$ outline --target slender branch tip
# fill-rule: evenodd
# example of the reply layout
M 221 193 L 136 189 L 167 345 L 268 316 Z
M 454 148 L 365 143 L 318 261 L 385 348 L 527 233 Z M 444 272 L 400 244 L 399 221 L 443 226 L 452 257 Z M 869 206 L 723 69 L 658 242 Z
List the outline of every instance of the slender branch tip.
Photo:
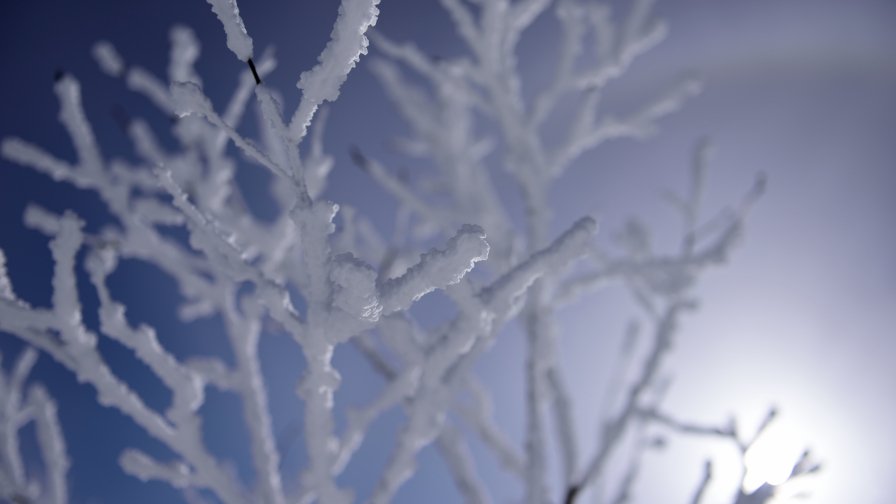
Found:
M 247 61 L 249 67 L 253 75 L 256 85 L 260 85 L 262 81 L 258 73 L 253 60 L 250 56 Z

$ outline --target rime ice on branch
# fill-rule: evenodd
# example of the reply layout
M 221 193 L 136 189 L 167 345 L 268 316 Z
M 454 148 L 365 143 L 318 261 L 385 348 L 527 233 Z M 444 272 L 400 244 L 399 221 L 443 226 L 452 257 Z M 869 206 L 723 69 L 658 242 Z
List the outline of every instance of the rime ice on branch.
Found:
M 222 24 L 226 35 L 226 40 L 227 46 L 241 61 L 249 61 L 253 56 L 253 43 L 252 39 L 248 34 L 242 19 L 240 15 L 236 0 L 207 0 L 215 14 Z
M 309 465 L 301 479 L 303 493 L 327 502 L 347 502 L 351 497 L 334 483 L 332 396 L 339 379 L 330 362 L 334 346 L 376 325 L 380 312 L 397 313 L 433 289 L 457 283 L 489 250 L 482 230 L 466 225 L 444 248 L 422 255 L 418 264 L 396 279 L 371 276 L 372 267 L 350 256 L 334 254 L 329 247 L 337 205 L 313 200 L 321 190 L 329 157 L 322 154 L 319 132 L 312 137 L 310 158 L 300 156 L 297 148 L 312 114 L 302 121 L 302 135 L 290 135 L 273 96 L 254 79 L 264 135 L 262 147 L 236 131 L 249 95 L 243 78 L 224 114 L 216 113 L 192 67 L 200 50 L 194 36 L 185 28 L 173 29 L 169 85 L 138 67 L 128 67 L 109 42 L 97 44 L 94 53 L 103 70 L 144 95 L 165 111 L 182 117 L 172 126 L 182 152 L 167 152 L 144 121 L 134 117 L 125 125 L 137 151 L 150 170 L 105 161 L 81 104 L 78 81 L 66 74 L 56 84 L 62 120 L 76 148 L 78 160 L 73 166 L 20 139 L 4 139 L 3 156 L 85 189 L 97 192 L 118 220 L 97 235 L 85 235 L 80 221 L 73 215 L 56 216 L 34 206 L 25 215 L 26 224 L 49 235 L 55 263 L 53 305 L 50 310 L 31 308 L 17 298 L 5 273 L 0 277 L 0 329 L 16 335 L 45 352 L 97 390 L 99 403 L 118 409 L 179 457 L 173 461 L 158 461 L 134 448 L 122 453 L 121 468 L 142 480 L 160 480 L 187 492 L 203 489 L 213 492 L 222 502 L 287 502 L 257 348 L 264 317 L 271 317 L 290 333 L 305 353 L 308 368 L 299 390 L 306 403 L 305 434 L 309 442 Z M 124 257 L 153 263 L 177 280 L 185 300 L 180 316 L 187 319 L 219 313 L 225 322 L 226 338 L 237 359 L 232 367 L 214 358 L 181 362 L 165 351 L 150 326 L 131 327 L 125 317 L 125 307 L 113 299 L 105 281 Z M 231 477 L 203 445 L 198 414 L 208 385 L 239 396 L 250 438 L 256 480 L 250 489 Z M 338 96 L 338 88 L 367 45 L 362 33 L 375 21 L 375 2 L 345 1 L 319 65 L 303 78 L 304 102 L 316 106 Z M 222 139 L 229 138 L 251 158 L 284 179 L 291 192 L 276 193 L 283 213 L 272 225 L 259 221 L 239 205 L 240 192 L 233 179 L 233 163 L 224 152 Z M 145 405 L 139 395 L 108 368 L 97 350 L 98 337 L 110 337 L 132 351 L 173 393 L 172 403 L 163 416 Z M 242 60 L 251 60 L 253 48 L 234 1 L 209 2 L 224 26 L 229 48 Z M 80 249 L 87 248 L 85 267 L 98 296 L 101 335 L 85 329 L 75 278 L 76 258 Z M 196 257 L 180 243 L 162 234 L 159 226 L 186 226 L 190 236 L 189 245 L 202 255 Z M 303 318 L 295 308 L 288 285 L 296 286 L 308 308 Z M 25 482 L 13 466 L 10 493 Z M 240 290 L 241 282 L 252 282 L 257 296 L 250 297 Z M 268 73 L 274 63 L 262 58 L 257 69 Z M 49 486 L 57 492 L 66 489 L 55 476 Z
M 25 348 L 9 368 L 8 374 L 0 367 L 0 449 L 0 498 L 10 502 L 44 502 L 56 504 L 64 504 L 69 500 L 66 479 L 69 461 L 55 404 L 42 385 L 32 384 L 26 387 L 26 380 L 38 358 L 37 352 L 32 348 Z M 19 437 L 23 429 L 32 422 L 36 427 L 37 442 L 45 469 L 42 481 L 35 479 L 33 475 L 26 474 L 26 464 L 21 450 Z M 9 302 L 14 298 L 8 288 L 3 255 L 0 251 L 0 296 Z
M 319 57 L 319 63 L 312 69 L 303 73 L 296 86 L 302 91 L 302 99 L 289 124 L 290 133 L 295 140 L 299 140 L 303 137 L 316 109 L 326 101 L 335 101 L 339 94 L 339 89 L 362 55 L 367 53 L 368 40 L 365 36 L 366 31 L 375 24 L 379 13 L 377 6 L 380 0 L 342 0 L 339 9 L 339 14 L 332 31 L 330 40 Z
M 449 231 L 456 219 L 477 220 L 489 234 L 491 248 L 500 252 L 487 265 L 492 272 L 516 271 L 540 255 L 550 233 L 549 187 L 583 154 L 614 138 L 643 138 L 654 132 L 659 121 L 701 90 L 699 82 L 687 79 L 620 117 L 602 112 L 602 90 L 623 74 L 631 63 L 663 39 L 667 27 L 652 17 L 652 0 L 633 2 L 619 27 L 608 5 L 587 2 L 534 0 L 481 2 L 441 1 L 469 52 L 453 59 L 434 59 L 411 42 L 395 42 L 382 33 L 373 33 L 374 52 L 382 56 L 371 64 L 374 73 L 408 125 L 409 134 L 395 143 L 408 156 L 433 158 L 436 170 L 419 170 L 411 180 L 396 176 L 378 162 L 356 153 L 355 160 L 376 181 L 399 201 L 404 235 L 425 237 Z M 522 316 L 528 334 L 529 354 L 526 366 L 526 438 L 522 460 L 488 428 L 488 419 L 476 418 L 474 424 L 488 446 L 512 473 L 519 475 L 529 504 L 557 501 L 574 501 L 590 491 L 603 475 L 607 460 L 619 460 L 618 444 L 640 420 L 632 411 L 651 397 L 662 382 L 661 366 L 680 324 L 680 315 L 694 304 L 693 287 L 704 268 L 723 263 L 740 233 L 744 216 L 759 191 L 753 190 L 739 207 L 703 221 L 699 206 L 703 155 L 695 163 L 692 191 L 677 201 L 686 221 L 680 252 L 668 256 L 644 247 L 619 257 L 590 245 L 586 268 L 567 275 L 560 266 L 534 282 L 524 302 L 505 312 Z M 572 400 L 557 359 L 556 307 L 575 300 L 585 290 L 616 285 L 631 291 L 655 332 L 643 367 L 621 362 L 620 368 L 633 367 L 635 378 L 626 393 L 622 412 L 607 412 L 607 425 L 596 453 L 585 459 L 573 422 Z M 563 30 L 555 65 L 547 85 L 527 101 L 522 90 L 516 47 L 525 29 L 551 9 Z M 525 204 L 525 235 L 519 236 L 490 180 L 484 158 L 496 151 L 499 164 L 514 181 Z M 554 426 L 561 491 L 551 490 L 547 426 Z M 625 496 L 638 471 L 634 464 L 615 495 Z M 578 105 L 572 114 L 557 114 L 561 101 L 573 97 Z M 369 345 L 364 351 L 374 363 L 380 359 Z M 392 495 L 388 480 L 381 485 L 381 495 Z M 469 307 L 462 294 L 452 293 L 457 303 Z M 436 438 L 438 429 L 416 443 Z M 567 131 L 559 139 L 549 131 Z M 635 226 L 641 235 L 648 236 L 643 227 Z M 479 297 L 488 297 L 489 287 Z
M 352 160 L 399 202 L 394 239 L 386 241 L 364 214 L 321 198 L 334 162 L 323 150 L 324 103 L 335 101 L 348 75 L 368 49 L 367 31 L 377 22 L 379 0 L 342 0 L 329 40 L 314 67 L 299 75 L 300 102 L 291 115 L 284 112 L 282 96 L 261 80 L 277 67 L 270 50 L 255 58 L 254 47 L 235 0 L 207 0 L 224 29 L 227 47 L 245 64 L 225 108 L 217 111 L 194 67 L 201 51 L 196 37 L 187 27 L 173 27 L 167 77 L 128 63 L 109 42 L 96 43 L 93 53 L 101 69 L 175 119 L 168 125 L 176 145 L 170 148 L 144 118 L 121 114 L 121 124 L 136 152 L 136 164 L 106 158 L 81 102 L 80 85 L 73 75 L 61 75 L 55 85 L 61 122 L 74 145 L 75 161 L 64 160 L 20 138 L 2 139 L 3 157 L 99 196 L 116 221 L 91 233 L 71 211 L 59 216 L 32 204 L 24 213 L 25 224 L 47 236 L 54 263 L 52 307 L 33 308 L 16 296 L 0 249 L 0 328 L 30 345 L 6 373 L 0 373 L 0 437 L 0 496 L 65 503 L 68 462 L 53 402 L 39 385 L 24 386 L 39 349 L 96 391 L 100 404 L 116 409 L 173 453 L 161 461 L 133 446 L 120 454 L 121 469 L 142 481 L 160 481 L 203 503 L 207 494 L 226 504 L 308 502 L 335 504 L 357 500 L 339 478 L 363 444 L 371 425 L 395 407 L 404 410 L 404 423 L 369 501 L 390 503 L 415 471 L 417 455 L 432 444 L 446 463 L 462 497 L 469 502 L 491 503 L 488 484 L 480 479 L 465 432 L 472 431 L 518 483 L 527 503 L 576 502 L 586 494 L 621 503 L 632 493 L 643 453 L 650 448 L 647 426 L 693 434 L 716 433 L 748 446 L 731 431 L 703 429 L 675 420 L 659 408 L 667 382 L 663 366 L 687 313 L 696 306 L 695 284 L 706 269 L 724 262 L 740 235 L 747 212 L 764 186 L 761 178 L 739 205 L 706 218 L 701 203 L 707 148 L 698 147 L 687 191 L 667 198 L 684 223 L 679 247 L 671 252 L 655 251 L 647 227 L 634 220 L 624 227 L 617 250 L 595 244 L 596 220 L 585 216 L 559 232 L 551 228 L 550 188 L 584 153 L 614 138 L 644 138 L 701 87 L 688 79 L 616 118 L 602 111 L 601 94 L 638 57 L 664 38 L 666 26 L 652 17 L 650 0 L 634 1 L 619 24 L 607 5 L 573 0 L 440 0 L 469 53 L 453 59 L 435 59 L 413 44 L 371 33 L 376 57 L 369 66 L 411 131 L 396 143 L 402 154 L 433 159 L 434 169 L 406 179 L 354 148 Z M 634 328 L 617 362 L 614 404 L 604 414 L 597 447 L 583 446 L 574 425 L 574 402 L 559 361 L 558 309 L 588 290 L 612 287 L 631 293 L 648 337 L 637 340 Z M 230 365 L 218 357 L 178 359 L 163 346 L 153 327 L 132 324 L 107 284 L 124 259 L 151 263 L 176 281 L 182 298 L 177 315 L 183 322 L 216 315 L 223 321 L 222 341 L 235 357 Z M 304 375 L 296 386 L 307 463 L 298 475 L 284 472 L 258 347 L 271 323 L 290 336 L 304 356 Z M 516 318 L 521 320 L 528 347 L 525 369 L 525 441 L 509 439 L 494 419 L 491 401 L 473 366 Z M 251 448 L 252 476 L 245 482 L 204 444 L 201 412 L 209 387 L 238 397 Z M 551 79 L 531 100 L 523 92 L 517 56 L 519 40 L 537 18 L 553 14 L 563 31 Z M 332 358 L 336 348 L 351 343 L 387 381 L 381 391 L 336 428 L 337 392 L 341 378 Z M 97 347 L 105 337 L 131 351 L 172 395 L 164 412 L 151 409 L 137 391 L 113 372 Z M 278 212 L 264 221 L 248 211 L 228 143 L 277 179 L 270 193 Z M 427 331 L 410 310 L 416 300 L 442 288 L 457 312 L 447 324 Z M 16 432 L 33 420 L 47 470 L 43 482 L 25 474 Z M 512 180 L 526 211 L 520 223 L 504 205 L 488 169 L 495 162 Z M 85 327 L 77 271 L 83 267 L 98 301 L 99 332 Z M 252 107 L 259 138 L 245 136 L 243 123 Z M 627 469 L 622 481 L 606 481 L 611 462 Z M 557 114 L 561 102 L 573 97 L 579 105 L 572 115 Z M 796 476 L 816 471 L 804 457 L 793 467 Z M 164 232 L 172 226 L 187 230 L 186 242 Z M 710 479 L 710 465 L 693 499 L 697 503 Z

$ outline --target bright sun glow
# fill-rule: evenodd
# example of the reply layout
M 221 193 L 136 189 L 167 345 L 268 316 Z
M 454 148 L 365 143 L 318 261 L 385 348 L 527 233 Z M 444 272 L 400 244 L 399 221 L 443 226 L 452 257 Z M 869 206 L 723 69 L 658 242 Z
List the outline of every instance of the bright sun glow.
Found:
M 746 474 L 744 480 L 744 490 L 749 493 L 753 491 L 766 482 L 772 485 L 779 485 L 786 481 L 802 452 L 804 444 L 796 429 L 785 425 L 781 422 L 774 422 L 748 451 L 745 456 Z

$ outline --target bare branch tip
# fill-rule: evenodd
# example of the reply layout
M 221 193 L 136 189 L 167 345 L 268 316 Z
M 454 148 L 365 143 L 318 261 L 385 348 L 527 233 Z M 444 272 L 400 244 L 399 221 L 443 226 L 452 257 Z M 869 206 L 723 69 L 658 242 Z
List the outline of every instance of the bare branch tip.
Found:
M 250 56 L 250 58 L 248 58 L 247 63 L 251 71 L 255 81 L 256 85 L 260 85 L 262 82 L 255 65 L 253 60 Z

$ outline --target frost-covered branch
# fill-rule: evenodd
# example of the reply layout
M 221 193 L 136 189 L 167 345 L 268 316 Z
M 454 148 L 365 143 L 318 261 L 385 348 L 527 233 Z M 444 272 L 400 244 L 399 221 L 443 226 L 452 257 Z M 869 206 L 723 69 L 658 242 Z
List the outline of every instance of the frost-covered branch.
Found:
M 453 322 L 439 340 L 439 344 L 428 353 L 421 365 L 410 368 L 392 383 L 411 387 L 412 392 L 408 423 L 400 435 L 396 448 L 372 498 L 372 502 L 385 502 L 391 499 L 395 491 L 409 476 L 414 466 L 414 454 L 438 435 L 444 415 L 445 401 L 455 386 L 451 377 L 458 377 L 458 373 L 452 371 L 475 355 L 482 342 L 492 338 L 497 328 L 492 321 L 503 321 L 515 306 L 515 302 L 536 279 L 547 272 L 563 266 L 583 253 L 596 227 L 594 220 L 586 218 L 576 224 L 549 246 L 535 254 L 524 264 L 508 273 L 478 294 L 478 300 L 469 303 L 465 312 Z M 388 392 L 397 397 L 401 394 Z
M 240 15 L 236 0 L 208 0 L 214 13 L 222 24 L 226 35 L 227 46 L 241 61 L 247 61 L 251 59 L 253 55 L 253 43 L 252 39 L 248 34 L 243 21 Z
M 680 420 L 651 407 L 638 412 L 641 417 L 674 432 L 690 436 L 717 438 L 732 444 L 739 452 L 741 468 L 740 483 L 737 493 L 733 500 L 733 504 L 763 504 L 773 499 L 778 491 L 792 481 L 821 470 L 822 465 L 816 461 L 807 448 L 794 463 L 785 480 L 776 486 L 764 483 L 757 488 L 748 491 L 744 489 L 746 474 L 745 461 L 747 454 L 777 417 L 777 408 L 770 408 L 751 436 L 745 436 L 739 432 L 735 420 L 731 418 L 726 424 L 719 426 L 699 424 Z M 712 462 L 706 461 L 704 476 L 695 492 L 692 502 L 698 504 L 712 477 Z
M 14 137 L 1 140 L 2 157 L 100 197 L 112 218 L 100 227 L 88 226 L 70 211 L 60 216 L 31 204 L 24 210 L 24 225 L 49 237 L 53 266 L 51 307 L 34 307 L 18 297 L 0 249 L 0 329 L 29 345 L 9 372 L 0 374 L 0 495 L 9 500 L 65 502 L 68 460 L 54 403 L 42 387 L 25 383 L 40 350 L 95 390 L 99 404 L 116 409 L 171 452 L 166 458 L 150 455 L 137 446 L 125 448 L 118 461 L 125 472 L 143 481 L 160 481 L 181 491 L 187 502 L 346 503 L 357 499 L 341 475 L 363 445 L 373 423 L 395 408 L 402 408 L 405 420 L 369 501 L 389 503 L 415 471 L 419 452 L 432 443 L 445 462 L 463 500 L 492 502 L 463 433 L 471 430 L 523 488 L 525 502 L 537 504 L 558 500 L 574 503 L 618 461 L 627 471 L 612 488 L 615 504 L 630 501 L 644 451 L 653 446 L 647 427 L 734 440 L 743 454 L 754 441 L 729 430 L 681 422 L 658 409 L 666 377 L 662 366 L 677 337 L 682 315 L 696 305 L 695 284 L 704 270 L 726 261 L 765 182 L 760 178 L 740 203 L 705 220 L 701 215 L 707 148 L 700 144 L 685 193 L 666 197 L 683 221 L 682 242 L 672 253 L 654 250 L 647 227 L 634 219 L 618 235 L 622 253 L 595 244 L 596 220 L 587 216 L 556 232 L 551 187 L 584 154 L 613 138 L 644 138 L 700 88 L 692 79 L 657 93 L 618 118 L 604 112 L 601 92 L 666 35 L 666 26 L 652 16 L 653 0 L 634 1 L 618 20 L 608 6 L 574 0 L 439 0 L 469 53 L 451 58 L 433 57 L 414 43 L 371 33 L 377 56 L 369 66 L 409 128 L 394 144 L 402 154 L 426 159 L 408 177 L 353 147 L 350 158 L 398 204 L 392 240 L 383 237 L 369 217 L 348 204 L 327 201 L 327 182 L 336 158 L 326 153 L 324 104 L 336 100 L 347 77 L 368 49 L 367 34 L 378 19 L 378 0 L 342 0 L 329 38 L 315 65 L 298 77 L 298 108 L 288 114 L 282 105 L 291 101 L 269 85 L 276 63 L 271 49 L 257 54 L 236 0 L 207 0 L 223 28 L 227 47 L 242 62 L 228 101 L 221 107 L 195 68 L 201 51 L 198 39 L 187 27 L 173 27 L 165 76 L 127 62 L 108 41 L 96 43 L 92 53 L 102 71 L 145 98 L 171 120 L 162 131 L 120 106 L 115 115 L 134 151 L 133 162 L 105 157 L 101 131 L 93 129 L 77 78 L 61 72 L 54 85 L 61 122 L 75 151 L 73 160 Z M 578 300 L 582 292 L 604 284 L 626 289 L 652 328 L 642 355 L 635 352 L 634 329 L 610 371 L 616 409 L 608 411 L 597 448 L 585 458 L 575 423 L 577 398 L 561 363 L 560 305 Z M 222 324 L 215 341 L 231 356 L 177 358 L 149 324 L 132 324 L 110 281 L 126 260 L 152 264 L 178 286 L 177 314 L 182 323 L 212 316 Z M 267 332 L 284 332 L 301 353 L 295 397 L 306 462 L 295 475 L 282 469 L 286 453 L 275 436 L 270 377 L 260 350 Z M 486 388 L 476 376 L 475 365 L 503 333 L 512 338 L 517 318 L 525 335 L 523 444 L 498 425 Z M 251 477 L 238 478 L 230 463 L 205 444 L 202 425 L 207 386 L 236 397 L 249 443 Z M 381 391 L 340 425 L 338 348 L 352 343 L 386 381 Z M 526 31 L 552 11 L 562 30 L 553 72 L 542 89 L 527 88 L 520 43 Z M 164 412 L 150 407 L 135 386 L 118 377 L 98 349 L 105 337 L 132 353 L 172 396 Z M 252 192 L 236 179 L 240 160 L 262 166 L 275 179 L 266 195 L 275 210 L 264 220 L 250 211 Z M 439 288 L 454 311 L 449 321 L 429 330 L 418 320 L 414 303 Z M 47 474 L 33 479 L 19 451 L 18 432 L 33 421 Z M 758 493 L 737 495 L 737 503 L 764 502 L 775 492 L 764 486 Z M 794 465 L 792 478 L 816 471 L 807 454 Z M 84 323 L 84 311 L 98 310 L 98 329 Z M 698 502 L 711 477 L 709 465 L 693 501 Z M 573 114 L 560 113 L 571 98 L 577 102 Z M 87 272 L 88 285 L 77 285 L 81 269 Z M 246 127 L 246 114 L 258 121 Z
M 153 333 L 148 328 L 137 334 L 125 328 L 118 319 L 121 310 L 107 303 L 101 306 L 101 317 L 107 329 L 148 364 L 164 373 L 159 377 L 165 380 L 175 395 L 174 406 L 164 417 L 151 410 L 129 386 L 114 375 L 102 359 L 97 348 L 97 336 L 85 328 L 81 320 L 81 306 L 77 293 L 74 274 L 75 256 L 84 241 L 80 222 L 68 213 L 56 222 L 47 216 L 43 228 L 55 228 L 57 232 L 51 244 L 55 265 L 53 279 L 53 310 L 31 309 L 20 302 L 12 306 L 5 301 L 4 311 L 11 316 L 1 318 L 0 329 L 15 334 L 42 332 L 59 332 L 59 339 L 49 338 L 56 346 L 55 354 L 65 356 L 59 361 L 76 374 L 79 380 L 91 384 L 97 391 L 98 400 L 101 404 L 119 409 L 150 434 L 184 458 L 192 467 L 200 486 L 212 489 L 226 502 L 240 502 L 242 491 L 227 478 L 214 460 L 199 443 L 198 426 L 192 415 L 202 404 L 202 377 L 182 370 L 155 342 Z M 100 266 L 94 263 L 94 280 L 101 278 Z
M 40 384 L 33 384 L 26 387 L 26 380 L 38 358 L 37 352 L 31 348 L 26 348 L 19 355 L 7 374 L 0 369 L 0 455 L 0 497 L 11 502 L 42 502 L 61 504 L 68 502 L 67 473 L 70 465 L 55 403 Z M 41 480 L 35 479 L 26 474 L 25 460 L 20 445 L 22 430 L 30 423 L 35 424 L 37 442 L 46 472 Z
M 482 439 L 506 469 L 520 477 L 524 477 L 525 467 L 523 456 L 511 443 L 495 423 L 492 414 L 493 407 L 491 402 L 482 386 L 468 378 L 469 383 L 468 387 L 472 400 L 472 405 L 465 404 L 458 407 L 462 416 L 466 422 L 472 425 Z
M 338 17 L 334 25 L 330 40 L 318 59 L 319 63 L 312 69 L 303 73 L 296 86 L 302 91 L 302 99 L 289 124 L 289 130 L 295 142 L 303 138 L 317 108 L 326 101 L 335 101 L 339 94 L 339 89 L 362 55 L 367 53 L 368 42 L 365 33 L 367 29 L 375 24 L 379 12 L 377 8 L 379 0 L 343 0 L 340 5 Z
M 467 502 L 481 503 L 485 504 L 492 501 L 484 484 L 476 473 L 474 461 L 460 433 L 450 425 L 446 424 L 438 436 L 436 444 L 440 455 L 444 458 L 450 469 L 453 477 L 461 494 Z M 406 334 L 406 330 L 413 330 L 409 325 L 408 321 L 393 317 L 389 319 L 397 324 L 383 325 L 383 330 L 395 329 L 405 336 L 400 343 L 396 342 L 397 347 L 404 349 L 407 356 L 408 362 L 419 362 L 422 357 L 422 350 L 412 339 L 411 335 Z M 381 375 L 390 380 L 394 379 L 397 373 L 385 360 L 368 340 L 360 338 L 353 341 Z M 360 420 L 359 415 L 370 416 L 370 409 L 361 413 L 357 413 L 350 417 L 352 424 L 357 425 Z M 410 406 L 409 399 L 404 399 L 404 406 Z M 477 389 L 478 395 L 483 393 L 482 389 Z

